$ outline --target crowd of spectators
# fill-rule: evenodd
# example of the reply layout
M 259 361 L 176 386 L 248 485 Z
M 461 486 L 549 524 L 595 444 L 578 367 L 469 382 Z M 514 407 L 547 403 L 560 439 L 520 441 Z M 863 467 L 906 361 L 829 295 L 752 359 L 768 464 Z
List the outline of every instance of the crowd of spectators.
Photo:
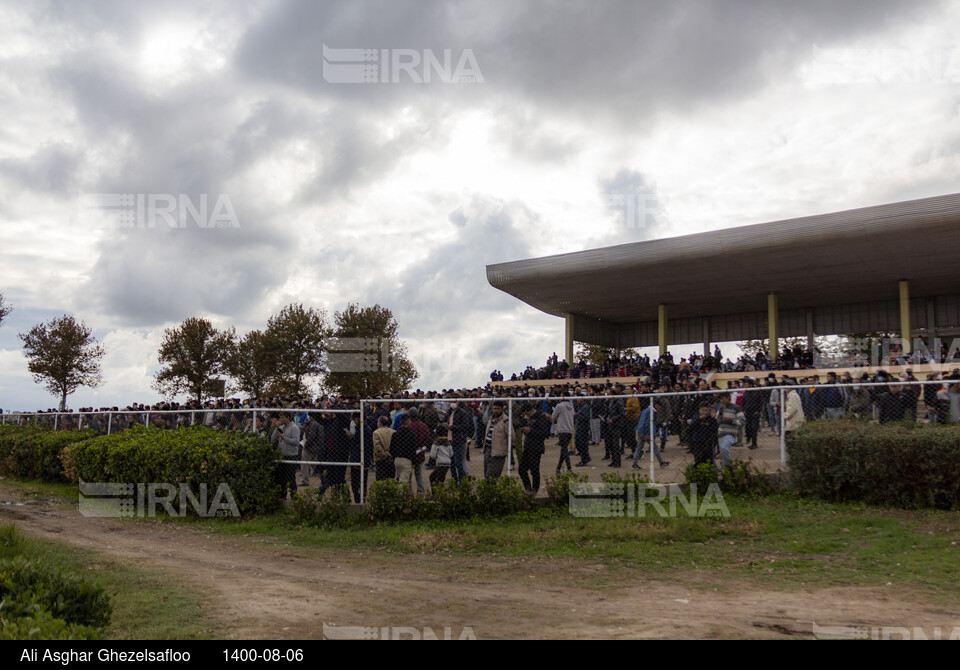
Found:
M 543 367 L 527 366 L 523 372 L 511 374 L 510 381 L 520 381 L 562 379 L 584 379 L 614 377 L 651 376 L 658 379 L 663 375 L 681 374 L 685 376 L 713 372 L 747 372 L 810 369 L 815 367 L 816 357 L 814 351 L 799 347 L 787 349 L 774 360 L 763 349 L 754 355 L 742 354 L 735 363 L 729 358 L 724 358 L 719 347 L 715 347 L 712 353 L 704 355 L 694 353 L 677 361 L 669 351 L 659 357 L 654 358 L 634 352 L 623 352 L 618 354 L 611 349 L 601 363 L 591 363 L 582 357 L 571 367 L 565 359 L 559 360 L 556 353 L 549 357 Z M 504 381 L 503 374 L 495 369 L 490 376 L 491 382 Z
M 123 408 L 86 408 L 56 417 L 61 431 L 83 426 L 105 434 L 144 424 L 166 428 L 196 425 L 262 435 L 276 444 L 284 460 L 300 462 L 280 465 L 277 476 L 292 493 L 306 486 L 317 486 L 321 493 L 334 486 L 348 486 L 355 501 L 362 500 L 362 480 L 396 478 L 421 495 L 425 494 L 424 470 L 430 471 L 430 486 L 436 486 L 450 476 L 458 482 L 471 474 L 472 460 L 481 460 L 473 475 L 494 478 L 501 475 L 508 457 L 531 495 L 540 490 L 540 461 L 545 452 L 545 440 L 553 433 L 559 441 L 557 472 L 591 464 L 590 446 L 602 444 L 609 467 L 622 468 L 624 455 L 639 469 L 639 459 L 649 448 L 662 467 L 670 464 L 662 456 L 671 435 L 696 463 L 729 464 L 731 446 L 757 447 L 761 430 L 776 434 L 795 430 L 807 419 L 851 419 L 884 423 L 903 420 L 960 423 L 960 368 L 943 378 L 932 372 L 922 384 L 909 368 L 896 377 L 882 370 L 872 374 L 803 373 L 775 371 L 752 375 L 750 370 L 722 390 L 702 376 L 703 367 L 684 360 L 677 366 L 669 355 L 650 363 L 650 372 L 627 386 L 614 378 L 557 381 L 535 386 L 502 386 L 493 382 L 484 387 L 405 392 L 365 398 L 361 420 L 361 398 L 326 395 L 318 398 L 278 397 L 144 405 L 135 403 Z M 643 358 L 626 361 L 642 370 Z M 348 464 L 364 463 L 366 475 Z M 580 457 L 574 466 L 569 456 Z
M 555 351 L 542 367 L 527 366 L 523 372 L 511 374 L 510 381 L 521 381 L 563 379 L 585 379 L 615 377 L 648 376 L 658 379 L 664 374 L 672 376 L 675 372 L 687 375 L 715 372 L 730 373 L 743 373 L 805 370 L 836 367 L 863 367 L 881 365 L 914 365 L 960 359 L 960 348 L 951 349 L 943 342 L 938 353 L 922 349 L 906 354 L 898 352 L 895 345 L 883 360 L 873 360 L 878 352 L 859 352 L 827 359 L 816 350 L 799 346 L 785 348 L 775 359 L 763 348 L 753 354 L 742 353 L 734 363 L 729 357 L 724 358 L 718 346 L 704 355 L 695 352 L 677 361 L 669 351 L 661 357 L 652 359 L 634 352 L 624 352 L 619 355 L 610 349 L 602 363 L 594 364 L 582 357 L 571 367 L 565 359 L 559 360 Z M 495 369 L 490 376 L 491 382 L 504 381 L 503 373 Z M 879 339 L 874 346 L 880 350 Z

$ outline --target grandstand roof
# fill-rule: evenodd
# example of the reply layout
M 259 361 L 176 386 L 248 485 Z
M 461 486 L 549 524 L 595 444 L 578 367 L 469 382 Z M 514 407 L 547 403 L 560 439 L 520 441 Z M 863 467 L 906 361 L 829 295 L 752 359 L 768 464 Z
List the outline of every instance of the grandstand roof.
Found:
M 547 313 L 562 316 L 567 313 L 615 324 L 656 321 L 658 303 L 668 303 L 670 319 L 765 311 L 765 294 L 777 292 L 781 310 L 898 299 L 898 280 L 909 280 L 911 298 L 960 293 L 960 194 L 947 195 L 577 252 L 490 265 L 486 268 L 489 284 Z

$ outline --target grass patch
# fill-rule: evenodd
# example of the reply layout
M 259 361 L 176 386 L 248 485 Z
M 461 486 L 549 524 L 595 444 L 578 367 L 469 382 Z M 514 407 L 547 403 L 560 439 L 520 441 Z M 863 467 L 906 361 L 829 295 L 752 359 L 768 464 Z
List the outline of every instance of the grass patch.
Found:
M 960 598 L 960 515 L 951 512 L 890 510 L 859 504 L 834 504 L 802 499 L 787 494 L 755 499 L 726 498 L 731 517 L 661 518 L 655 514 L 642 518 L 574 518 L 542 510 L 494 520 L 424 521 L 338 529 L 321 529 L 294 525 L 283 515 L 236 521 L 194 520 L 211 532 L 260 540 L 289 547 L 337 551 L 366 550 L 395 553 L 511 559 L 548 557 L 629 569 L 633 575 L 661 578 L 680 571 L 701 570 L 757 580 L 787 588 L 891 584 L 925 589 L 946 599 Z
M 316 557 L 318 550 L 344 556 L 373 553 L 472 558 L 468 564 L 497 562 L 505 569 L 517 562 L 547 558 L 566 561 L 574 571 L 591 564 L 603 568 L 583 575 L 582 587 L 603 587 L 610 575 L 667 579 L 673 574 L 704 575 L 693 582 L 720 589 L 726 579 L 755 581 L 765 586 L 784 589 L 855 586 L 898 587 L 923 590 L 932 602 L 956 602 L 960 597 L 960 513 L 944 511 L 887 509 L 860 503 L 832 503 L 782 494 L 758 498 L 725 497 L 731 517 L 686 517 L 678 506 L 678 517 L 664 519 L 651 512 L 644 518 L 575 518 L 544 509 L 494 519 L 436 520 L 322 529 L 293 523 L 290 512 L 242 519 L 158 518 L 152 522 L 187 524 L 211 533 L 279 546 L 298 555 Z M 76 498 L 76 488 L 18 481 L 17 487 L 41 497 Z M 146 596 L 143 608 L 156 603 Z M 143 523 L 136 519 L 124 519 L 129 523 Z
M 103 632 L 104 639 L 207 639 L 218 635 L 209 617 L 204 613 L 200 596 L 166 572 L 141 568 L 106 558 L 94 552 L 64 544 L 27 537 L 15 530 L 15 526 L 0 526 L 0 531 L 7 540 L 0 545 L 0 558 L 11 558 L 18 555 L 102 586 L 109 596 L 113 611 L 110 623 Z
M 15 488 L 29 500 L 33 501 L 44 500 L 60 503 L 71 503 L 76 506 L 79 497 L 79 489 L 76 484 L 62 483 L 50 483 L 37 480 L 21 480 L 4 477 L 0 477 L 0 481 Z

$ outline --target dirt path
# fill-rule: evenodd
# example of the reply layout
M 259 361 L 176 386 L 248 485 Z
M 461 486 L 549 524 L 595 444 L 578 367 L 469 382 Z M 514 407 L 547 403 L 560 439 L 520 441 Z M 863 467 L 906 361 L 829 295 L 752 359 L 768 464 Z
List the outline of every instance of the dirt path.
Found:
M 580 561 L 512 559 L 311 550 L 282 546 L 262 538 L 227 538 L 187 525 L 128 520 L 88 518 L 62 504 L 25 497 L 11 485 L 0 482 L 0 523 L 13 522 L 24 533 L 92 549 L 111 557 L 173 571 L 204 596 L 207 611 L 217 618 L 228 639 L 315 639 L 323 636 L 323 626 L 408 627 L 420 630 L 428 627 L 440 637 L 447 626 L 455 639 L 469 627 L 476 638 L 760 638 L 790 636 L 812 637 L 812 621 L 823 626 L 945 626 L 960 619 L 960 609 L 927 604 L 908 591 L 858 587 L 784 591 L 762 590 L 725 577 L 720 591 L 707 586 L 716 576 L 704 573 L 682 573 L 656 580 L 628 573 L 612 574 L 607 566 Z

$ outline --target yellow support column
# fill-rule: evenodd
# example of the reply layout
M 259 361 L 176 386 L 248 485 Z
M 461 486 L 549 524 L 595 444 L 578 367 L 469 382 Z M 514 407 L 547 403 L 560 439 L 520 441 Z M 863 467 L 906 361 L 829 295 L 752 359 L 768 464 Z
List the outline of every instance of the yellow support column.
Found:
M 661 356 L 665 355 L 667 352 L 668 341 L 667 343 L 667 322 L 668 324 L 667 308 L 667 304 L 660 304 L 658 307 L 658 337 L 659 351 Z
M 901 336 L 903 344 L 903 353 L 906 354 L 912 353 L 912 334 L 910 308 L 910 299 L 909 282 L 902 279 L 899 283 L 900 307 L 900 318 Z
M 778 298 L 777 293 L 770 293 L 768 296 L 768 323 L 769 353 L 774 360 L 779 356 L 779 321 Z
M 573 315 L 568 313 L 565 317 L 565 354 L 567 363 L 571 368 L 574 367 L 573 354 L 574 347 L 573 332 Z

